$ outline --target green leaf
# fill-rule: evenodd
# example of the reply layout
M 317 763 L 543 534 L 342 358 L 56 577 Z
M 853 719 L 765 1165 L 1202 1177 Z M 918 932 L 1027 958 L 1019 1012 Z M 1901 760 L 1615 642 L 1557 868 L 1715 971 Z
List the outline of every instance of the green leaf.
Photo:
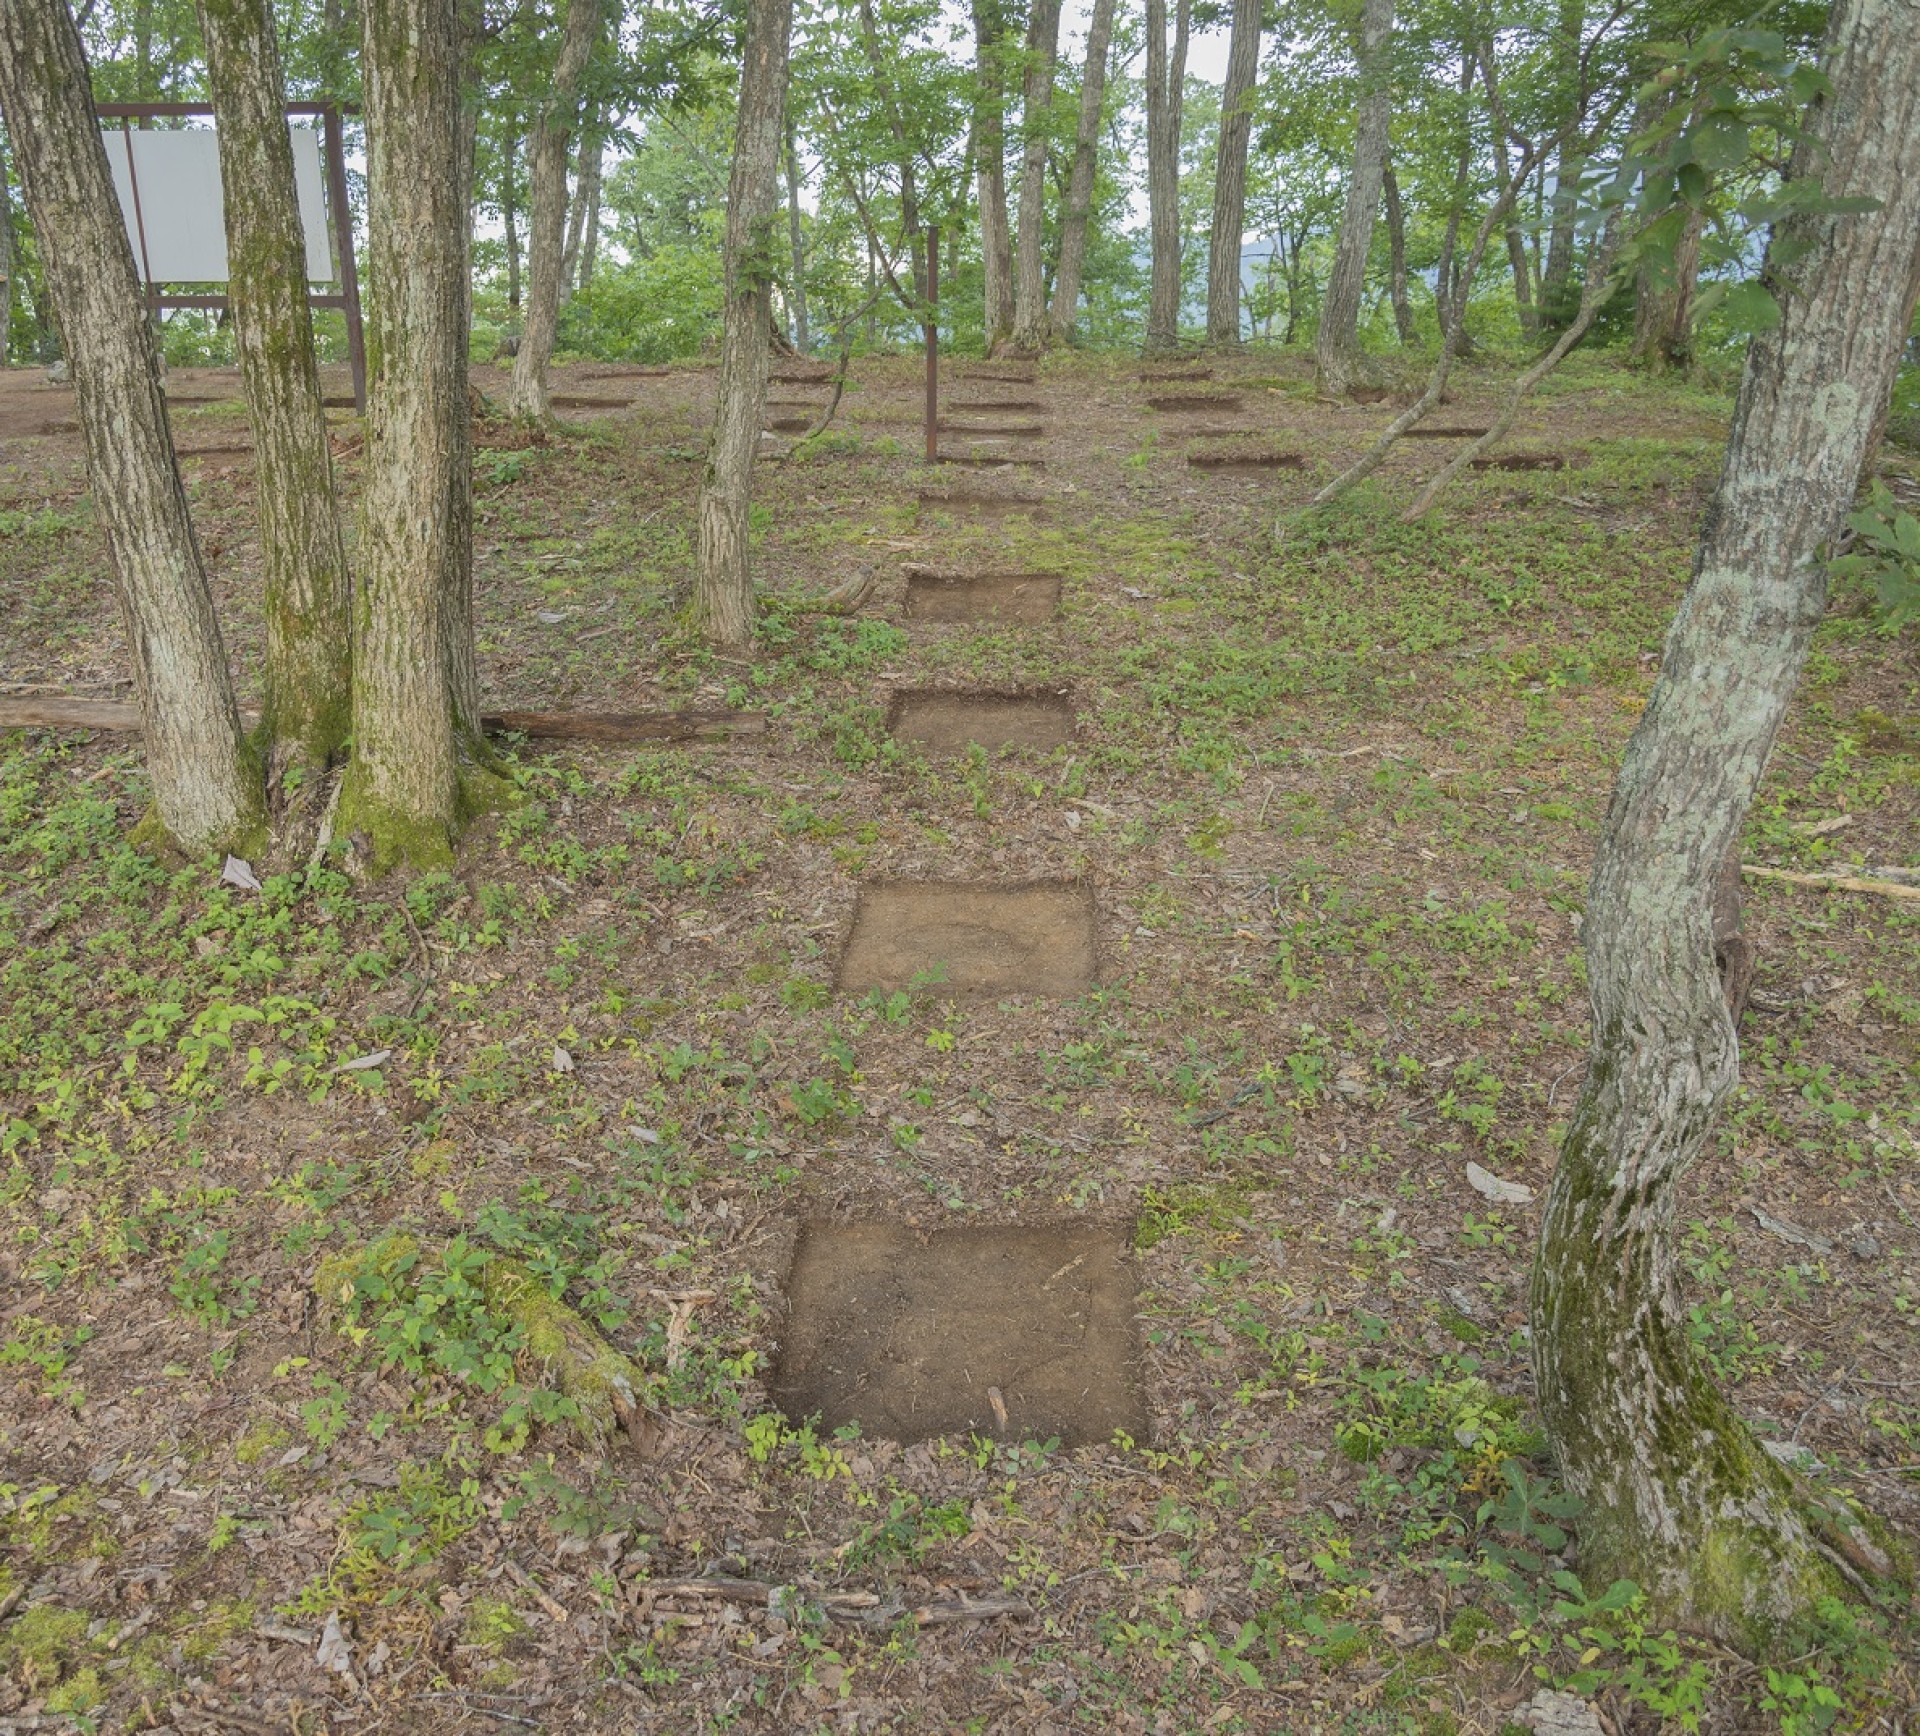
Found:
M 1755 333 L 1776 329 L 1781 321 L 1780 308 L 1773 295 L 1761 284 L 1755 282 L 1738 285 L 1731 289 L 1725 299 L 1725 312 L 1728 323 L 1735 331 Z

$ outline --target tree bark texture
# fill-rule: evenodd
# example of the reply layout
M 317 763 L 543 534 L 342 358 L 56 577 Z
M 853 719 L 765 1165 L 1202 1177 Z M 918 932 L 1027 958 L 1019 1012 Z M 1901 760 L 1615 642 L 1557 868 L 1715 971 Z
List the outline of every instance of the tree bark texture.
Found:
M 442 564 L 443 642 L 457 753 L 488 768 L 495 762 L 481 720 L 473 599 L 471 418 L 473 399 L 468 372 L 472 329 L 472 240 L 481 93 L 477 60 L 485 29 L 484 0 L 456 0 L 455 46 L 459 101 L 456 125 L 456 201 L 462 215 L 454 233 L 460 256 L 454 273 L 453 338 L 462 389 L 459 411 L 446 429 L 450 458 L 446 470 L 449 533 L 445 539 Z
M 1036 351 L 1046 347 L 1051 334 L 1048 323 L 1043 253 L 1050 114 L 1053 98 L 1061 0 L 1032 0 L 1026 46 L 1022 120 L 1023 144 L 1015 270 L 1013 343 L 1018 349 Z
M 598 106 L 593 105 L 582 126 L 560 280 L 561 306 L 570 300 L 578 281 L 577 273 L 586 231 L 588 210 L 596 198 L 603 147 Z
M 983 264 L 985 337 L 989 354 L 1011 334 L 1014 322 L 1012 242 L 1005 178 L 1005 107 L 1006 85 L 1005 48 L 1008 24 L 1002 0 L 973 0 L 972 12 L 976 49 L 977 104 L 973 123 Z
M 1409 297 L 1406 255 L 1405 216 L 1393 163 L 1389 160 L 1383 166 L 1383 200 L 1388 229 L 1390 258 L 1389 291 L 1399 340 L 1403 346 L 1411 346 L 1416 340 L 1417 331 Z
M 1357 325 L 1375 216 L 1379 203 L 1387 156 L 1392 96 L 1388 46 L 1393 26 L 1394 0 L 1364 0 L 1359 49 L 1360 94 L 1357 110 L 1353 170 L 1324 300 L 1316 343 L 1317 389 L 1322 396 L 1338 398 L 1345 396 L 1358 355 Z
M 785 144 L 785 161 L 790 264 L 789 301 L 793 317 L 793 341 L 795 349 L 803 356 L 812 352 L 805 279 L 806 251 L 800 192 L 801 182 L 795 129 L 789 119 Z
M 602 0 L 569 0 L 549 88 L 535 115 L 529 141 L 528 281 L 522 335 L 516 356 L 508 405 L 514 416 L 539 422 L 549 418 L 547 375 L 557 332 L 568 199 L 567 176 L 569 145 L 578 118 L 580 85 L 601 26 Z
M 1714 954 L 1713 892 L 1791 700 L 1827 592 L 1822 550 L 1850 506 L 1868 434 L 1906 336 L 1898 320 L 1920 248 L 1920 177 L 1909 172 L 1920 143 L 1920 0 L 1842 0 L 1831 21 L 1825 65 L 1833 93 L 1815 106 L 1794 173 L 1819 173 L 1829 196 L 1870 195 L 1883 203 L 1869 214 L 1789 218 L 1772 241 L 1783 322 L 1751 343 L 1720 480 L 1650 701 L 1627 749 L 1596 858 L 1584 929 L 1594 1022 L 1589 1064 L 1546 1203 L 1532 1291 L 1533 1357 L 1543 1417 L 1567 1485 L 1583 1500 L 1581 1571 L 1589 1586 L 1628 1576 L 1644 1589 L 1660 1621 L 1672 1620 L 1742 1645 L 1766 1647 L 1817 1596 L 1887 1567 L 1876 1544 L 1801 1487 L 1766 1454 L 1694 1359 L 1675 1264 L 1677 1191 L 1737 1077 L 1737 1044 Z
M 1209 261 L 1207 338 L 1210 345 L 1233 346 L 1240 342 L 1241 254 L 1245 217 L 1246 166 L 1252 127 L 1251 103 L 1258 67 L 1261 26 L 1261 0 L 1234 0 L 1228 60 L 1223 87 Z
M 737 648 L 751 643 L 754 631 L 754 599 L 749 546 L 749 511 L 752 471 L 764 414 L 769 352 L 766 334 L 770 317 L 777 188 L 785 136 L 784 114 L 793 0 L 750 0 L 727 210 L 724 319 L 715 412 L 699 503 L 694 619 L 710 641 Z
M 1179 159 L 1186 53 L 1190 16 L 1189 0 L 1177 0 L 1174 46 L 1169 56 L 1165 0 L 1146 0 L 1146 95 L 1148 114 L 1148 180 L 1150 227 L 1150 293 L 1145 347 L 1150 354 L 1177 348 L 1182 281 L 1179 197 Z
M 1510 208 L 1505 225 L 1505 237 L 1516 305 L 1517 318 L 1522 333 L 1530 342 L 1538 333 L 1538 324 L 1532 285 L 1532 269 L 1519 216 L 1519 205 L 1517 200 Z M 1496 124 L 1494 137 L 1496 165 L 1503 183 L 1511 173 L 1506 139 Z
M 146 757 L 159 825 L 180 847 L 194 854 L 217 848 L 250 850 L 262 840 L 264 813 L 260 772 L 243 739 L 221 637 L 175 456 L 142 292 L 114 193 L 80 37 L 64 0 L 5 0 L 0 5 L 0 107 L 6 114 L 47 290 L 56 311 L 75 390 L 92 494 L 108 550 L 146 731 Z
M 517 316 L 522 304 L 521 248 L 518 225 L 517 197 L 515 183 L 516 141 L 510 138 L 504 143 L 501 202 L 508 280 L 508 306 Z
M 1705 223 L 1705 212 L 1689 208 L 1676 241 L 1670 270 L 1663 264 L 1658 272 L 1643 266 L 1638 277 L 1632 358 L 1658 372 L 1670 367 L 1686 367 L 1691 355 L 1691 308 L 1696 287 Z
M 1114 0 L 1094 0 L 1089 26 L 1075 148 L 1062 215 L 1060 251 L 1050 315 L 1055 335 L 1062 342 L 1070 341 L 1074 333 L 1083 279 L 1093 192 L 1096 177 L 1099 130 L 1104 108 L 1108 57 L 1114 12 Z
M 319 772 L 338 754 L 350 728 L 351 589 L 338 515 L 307 292 L 304 235 L 296 198 L 282 74 L 269 0 L 200 0 L 199 11 L 217 127 L 235 342 L 255 448 L 267 639 L 264 704 L 272 780 L 288 765 Z
M 16 254 L 10 181 L 5 152 L 0 149 L 0 368 L 6 367 L 10 360 L 10 334 L 13 303 L 12 286 Z
M 1557 330 L 1573 316 L 1571 288 L 1576 241 L 1575 219 L 1580 183 L 1585 171 L 1585 154 L 1571 142 L 1557 154 L 1546 259 L 1540 277 L 1539 315 L 1544 330 Z M 1581 131 L 1587 94 L 1582 84 L 1581 54 L 1584 37 L 1584 0 L 1560 0 L 1555 30 L 1559 77 L 1575 116 L 1575 135 Z

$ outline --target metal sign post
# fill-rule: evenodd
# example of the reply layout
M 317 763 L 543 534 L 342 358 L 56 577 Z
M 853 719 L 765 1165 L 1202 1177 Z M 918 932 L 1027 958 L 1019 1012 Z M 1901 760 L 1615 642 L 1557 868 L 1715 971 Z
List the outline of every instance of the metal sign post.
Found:
M 938 461 L 938 290 L 939 226 L 935 224 L 928 227 L 927 268 L 928 321 L 925 327 L 926 371 L 926 461 L 930 466 Z

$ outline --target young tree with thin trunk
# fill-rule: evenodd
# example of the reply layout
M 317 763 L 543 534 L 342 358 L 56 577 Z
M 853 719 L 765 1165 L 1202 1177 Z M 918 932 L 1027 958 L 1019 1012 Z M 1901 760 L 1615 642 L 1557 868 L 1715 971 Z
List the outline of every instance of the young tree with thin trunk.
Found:
M 976 49 L 976 104 L 973 127 L 983 263 L 985 333 L 989 355 L 1011 334 L 1014 318 L 1012 242 L 1005 177 L 1006 40 L 1009 28 L 1003 0 L 973 0 L 972 12 Z
M 285 769 L 298 766 L 304 786 L 338 754 L 350 729 L 351 589 L 338 516 L 307 293 L 304 234 L 297 202 L 280 61 L 269 0 L 198 0 L 217 130 L 235 342 L 255 445 L 267 639 L 263 692 L 270 787 L 283 786 Z
M 1096 169 L 1099 132 L 1103 108 L 1115 0 L 1093 0 L 1088 36 L 1075 148 L 1062 214 L 1060 248 L 1050 315 L 1055 336 L 1062 342 L 1071 341 L 1077 322 L 1077 306 L 1081 292 Z
M 589 211 L 596 204 L 604 147 L 598 104 L 592 105 L 580 131 L 580 142 L 575 172 L 575 182 L 562 261 L 560 284 L 561 306 L 570 300 L 577 286 L 579 264 L 587 228 Z
M 1570 146 L 1556 157 L 1546 258 L 1540 276 L 1539 310 L 1542 330 L 1555 331 L 1572 316 L 1572 280 L 1576 242 L 1575 218 L 1586 159 Z M 1582 52 L 1585 24 L 1584 0 L 1559 0 L 1555 31 L 1559 78 L 1578 127 L 1588 100 Z
M 746 647 L 753 639 L 755 610 L 749 546 L 749 508 L 753 465 L 763 421 L 769 358 L 767 337 L 775 259 L 774 235 L 789 64 L 792 0 L 750 0 L 727 206 L 724 319 L 714 419 L 698 506 L 697 562 L 693 609 L 697 626 L 710 641 L 732 647 Z
M 1737 1040 L 1716 961 L 1710 908 L 1715 880 L 1740 832 L 1826 604 L 1824 546 L 1840 529 L 1907 334 L 1900 319 L 1920 244 L 1920 0 L 1840 0 L 1831 20 L 1824 66 L 1832 94 L 1816 103 L 1790 174 L 1817 174 L 1829 199 L 1864 196 L 1881 201 L 1872 212 L 1792 215 L 1777 227 L 1769 252 L 1781 322 L 1750 345 L 1721 477 L 1652 695 L 1629 745 L 1600 840 L 1582 928 L 1593 1012 L 1590 1057 L 1546 1202 L 1531 1294 L 1533 1361 L 1542 1415 L 1562 1476 L 1581 1501 L 1581 1573 L 1589 1586 L 1630 1577 L 1647 1596 L 1654 1617 L 1750 1647 L 1776 1644 L 1820 1596 L 1858 1588 L 1891 1565 L 1836 1500 L 1821 1503 L 1768 1454 L 1698 1363 L 1676 1272 L 1678 1191 L 1737 1078 Z
M 1150 235 L 1150 290 L 1145 349 L 1152 354 L 1177 348 L 1182 282 L 1182 258 L 1179 201 L 1179 159 L 1185 71 L 1190 21 L 1190 0 L 1177 0 L 1175 32 L 1171 57 L 1168 51 L 1165 0 L 1146 0 L 1146 96 L 1148 116 L 1148 179 Z
M 1032 0 L 1027 37 L 1022 119 L 1023 145 L 1015 267 L 1013 344 L 1021 350 L 1037 351 L 1045 347 L 1051 335 L 1048 323 L 1043 253 L 1050 114 L 1053 96 L 1061 0 Z
M 64 0 L 5 0 L 0 5 L 0 109 L 6 114 L 45 281 L 59 320 L 76 396 L 94 505 L 105 539 L 130 654 L 159 831 L 194 855 L 214 848 L 250 852 L 265 840 L 261 770 L 243 739 L 217 619 L 177 467 L 143 295 L 113 188 L 80 36 Z
M 6 367 L 10 360 L 10 335 L 13 306 L 13 288 L 12 283 L 16 257 L 11 192 L 6 154 L 0 149 L 0 368 Z
M 1394 167 L 1390 158 L 1383 167 L 1383 201 L 1388 230 L 1390 261 L 1389 290 L 1399 341 L 1404 346 L 1410 346 L 1416 341 L 1417 331 L 1409 297 L 1406 252 L 1406 228 L 1404 211 Z
M 501 201 L 508 284 L 508 307 L 513 316 L 519 316 L 522 304 L 521 248 L 518 224 L 518 210 L 515 180 L 517 142 L 509 136 L 502 149 Z
M 801 181 L 795 128 L 789 119 L 785 144 L 785 163 L 789 238 L 790 276 L 788 297 L 793 316 L 793 341 L 795 349 L 803 356 L 812 352 L 806 290 L 806 252 L 800 193 Z
M 1357 325 L 1372 234 L 1386 165 L 1392 96 L 1389 44 L 1393 26 L 1394 0 L 1364 0 L 1358 56 L 1360 95 L 1357 110 L 1353 166 L 1346 203 L 1327 284 L 1316 342 L 1316 387 L 1321 396 L 1344 398 L 1358 357 Z
M 567 170 L 570 141 L 578 118 L 580 86 L 601 27 L 603 0 L 567 0 L 565 18 L 551 79 L 534 119 L 529 144 L 528 282 L 522 335 L 516 355 L 508 401 L 511 414 L 524 419 L 543 422 L 549 418 L 547 374 L 557 333 L 568 200 Z
M 1241 253 L 1245 218 L 1246 166 L 1252 126 L 1251 104 L 1258 67 L 1261 26 L 1261 0 L 1234 0 L 1228 60 L 1223 87 L 1209 262 L 1207 334 L 1209 345 L 1232 346 L 1240 342 Z

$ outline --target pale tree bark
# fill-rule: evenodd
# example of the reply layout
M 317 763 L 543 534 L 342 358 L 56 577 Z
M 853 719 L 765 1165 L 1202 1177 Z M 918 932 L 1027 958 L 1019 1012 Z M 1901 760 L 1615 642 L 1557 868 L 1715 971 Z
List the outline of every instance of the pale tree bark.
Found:
M 1531 340 L 1538 334 L 1538 323 L 1532 288 L 1532 269 L 1518 215 L 1519 209 L 1517 200 L 1510 208 L 1505 227 L 1505 237 L 1519 323 L 1523 336 Z M 1494 134 L 1496 165 L 1503 182 L 1510 176 L 1509 152 L 1504 135 L 1496 125 Z
M 521 247 L 518 226 L 518 212 L 515 185 L 516 142 L 510 138 L 504 144 L 501 200 L 508 279 L 508 307 L 517 316 L 522 306 Z
M 1182 259 L 1179 204 L 1179 162 L 1185 69 L 1190 19 L 1190 0 L 1177 0 L 1173 51 L 1169 57 L 1165 0 L 1146 0 L 1146 96 L 1148 115 L 1148 181 L 1150 229 L 1150 291 L 1145 347 L 1150 354 L 1177 348 L 1182 281 Z
M 1659 372 L 1671 367 L 1685 367 L 1691 357 L 1691 319 L 1705 225 L 1705 211 L 1688 208 L 1669 263 L 1663 260 L 1658 271 L 1642 266 L 1638 279 L 1634 334 L 1629 358 Z
M 791 277 L 788 297 L 793 316 L 793 343 L 799 354 L 806 355 L 812 351 L 805 281 L 806 253 L 801 198 L 801 180 L 795 129 L 789 120 L 785 143 L 785 164 Z
M 1387 159 L 1392 93 L 1388 50 L 1394 16 L 1394 0 L 1364 0 L 1358 58 L 1361 90 L 1357 109 L 1353 172 L 1324 300 L 1316 343 L 1316 388 L 1323 397 L 1340 398 L 1346 394 L 1358 356 L 1357 325 L 1373 228 Z
M 1383 167 L 1383 200 L 1389 238 L 1390 263 L 1389 290 L 1399 340 L 1403 346 L 1411 346 L 1416 340 L 1417 330 L 1409 298 L 1405 232 L 1405 217 L 1393 163 L 1389 160 Z
M 1454 179 L 1436 269 L 1434 287 L 1439 323 L 1443 332 L 1457 323 L 1464 338 L 1464 318 L 1454 321 L 1454 305 L 1460 276 L 1457 255 L 1459 235 L 1465 212 L 1468 184 L 1474 153 L 1473 129 L 1470 120 L 1463 119 Z M 1477 67 L 1472 43 L 1462 43 L 1459 91 L 1463 99 L 1470 96 Z
M 296 197 L 282 74 L 269 0 L 198 0 L 217 130 L 229 265 L 228 290 L 240 367 L 255 449 L 267 640 L 263 703 L 270 787 L 285 787 L 285 769 L 298 766 L 304 786 L 338 754 L 350 728 L 351 588 L 339 522 L 307 293 L 304 235 Z
M 1580 182 L 1585 171 L 1585 156 L 1571 144 L 1561 150 L 1554 164 L 1555 181 L 1546 257 L 1540 278 L 1539 314 L 1544 330 L 1557 330 L 1571 315 L 1571 285 L 1576 243 L 1575 220 Z M 1555 29 L 1558 72 L 1574 114 L 1576 134 L 1581 130 L 1586 102 L 1582 63 L 1585 22 L 1584 0 L 1560 0 Z
M 575 291 L 580 257 L 585 235 L 589 208 L 596 201 L 603 149 L 598 104 L 590 109 L 581 128 L 580 142 L 575 171 L 575 182 L 561 267 L 560 296 L 563 307 Z
M 1751 343 L 1719 485 L 1650 701 L 1629 744 L 1598 848 L 1583 930 L 1592 1005 L 1591 1057 L 1546 1202 L 1532 1293 L 1533 1360 L 1542 1414 L 1562 1476 L 1582 1502 L 1580 1573 L 1589 1587 L 1631 1577 L 1648 1596 L 1652 1618 L 1762 1649 L 1780 1640 L 1816 1599 L 1887 1571 L 1888 1559 L 1836 1501 L 1823 1505 L 1769 1456 L 1696 1361 L 1676 1265 L 1678 1189 L 1737 1079 L 1737 1043 L 1714 953 L 1712 895 L 1792 698 L 1827 595 L 1823 545 L 1842 527 L 1875 414 L 1890 388 L 1905 334 L 1898 319 L 1920 250 L 1920 178 L 1909 171 L 1920 145 L 1920 0 L 1840 0 L 1830 27 L 1825 64 L 1832 94 L 1815 106 L 1793 173 L 1818 173 L 1829 197 L 1867 195 L 1883 202 L 1869 214 L 1788 218 L 1770 246 L 1783 323 Z
M 367 121 L 371 377 L 357 565 L 353 746 L 338 822 L 341 832 L 364 837 L 376 867 L 445 865 L 465 814 L 453 686 L 460 607 L 454 593 L 470 522 L 459 506 L 468 484 L 468 407 L 465 361 L 467 222 L 462 154 L 461 25 L 453 0 L 362 0 L 363 72 Z
M 12 208 L 12 198 L 6 154 L 0 148 L 0 369 L 10 363 L 10 334 L 13 305 L 12 285 L 16 253 Z
M 750 0 L 727 209 L 724 322 L 714 418 L 698 507 L 697 564 L 693 611 L 697 627 L 711 641 L 736 648 L 751 644 L 754 632 L 754 592 L 749 549 L 749 509 L 753 463 L 763 422 L 769 355 L 767 336 L 774 271 L 774 224 L 783 140 L 793 0 Z
M 455 50 L 459 108 L 456 123 L 456 199 L 460 215 L 453 237 L 459 251 L 453 270 L 452 347 L 459 360 L 460 407 L 444 431 L 449 454 L 446 471 L 448 526 L 442 557 L 443 645 L 457 750 L 468 761 L 490 768 L 497 762 L 481 721 L 476 637 L 474 629 L 472 544 L 472 416 L 475 399 L 469 377 L 472 319 L 472 252 L 479 118 L 482 96 L 477 63 L 485 28 L 484 0 L 456 0 Z
M 549 418 L 547 375 L 557 332 L 568 199 L 567 168 L 570 141 L 578 116 L 580 86 L 601 27 L 603 0 L 569 0 L 551 78 L 533 120 L 528 149 L 529 166 L 528 279 L 523 328 L 508 396 L 510 413 L 520 418 L 543 422 Z
M 1115 0 L 1094 0 L 1090 19 L 1075 148 L 1062 216 L 1060 251 L 1050 315 L 1055 336 L 1062 342 L 1071 341 L 1077 322 L 1097 164 L 1098 139 L 1103 107 Z
M 602 219 L 602 197 L 604 182 L 604 140 L 601 154 L 593 163 L 585 226 L 577 269 L 576 291 L 585 291 L 591 284 L 596 266 Z
M 1053 98 L 1061 0 L 1032 0 L 1027 37 L 1022 119 L 1023 143 L 1015 266 L 1013 345 L 1034 352 L 1045 347 L 1051 335 L 1047 315 L 1043 251 L 1050 115 Z
M 1241 254 L 1245 215 L 1246 166 L 1252 127 L 1251 103 L 1257 73 L 1261 30 L 1261 0 L 1234 0 L 1228 60 L 1223 87 L 1209 264 L 1207 334 L 1209 345 L 1232 346 L 1240 342 Z
M 1005 46 L 1009 27 L 1002 0 L 973 0 L 972 11 L 976 49 L 976 106 L 973 124 L 983 262 L 985 334 L 989 355 L 1011 334 L 1014 321 L 1012 244 L 1005 176 L 1005 109 L 1006 87 Z
M 191 854 L 221 848 L 250 853 L 265 840 L 261 771 L 244 742 L 214 608 L 178 471 L 143 297 L 113 188 L 81 41 L 65 0 L 5 0 L 0 6 L 0 93 L 37 242 L 45 290 L 54 304 L 75 389 L 92 495 L 112 566 L 141 714 L 158 827 Z

